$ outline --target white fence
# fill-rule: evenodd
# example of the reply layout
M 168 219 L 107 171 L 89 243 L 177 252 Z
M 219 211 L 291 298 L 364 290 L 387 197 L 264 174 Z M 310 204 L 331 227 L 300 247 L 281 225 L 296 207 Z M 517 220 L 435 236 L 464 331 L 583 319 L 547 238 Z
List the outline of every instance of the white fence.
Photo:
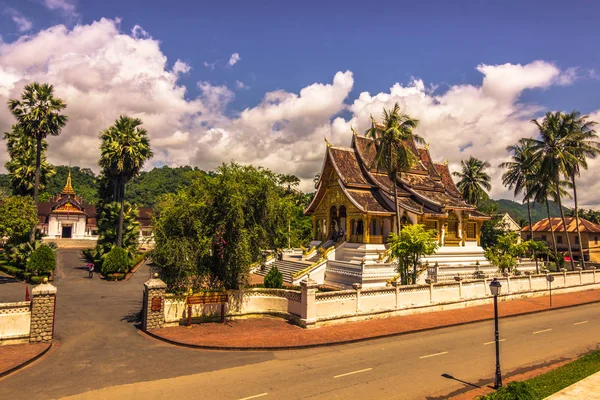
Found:
M 29 340 L 31 316 L 31 301 L 23 301 L 25 302 L 4 303 L 0 303 L 0 342 L 5 342 L 19 340 Z
M 394 286 L 382 288 L 364 288 L 356 283 L 355 289 L 318 293 L 314 282 L 302 282 L 302 291 L 275 289 L 254 289 L 230 292 L 227 314 L 231 316 L 238 316 L 246 314 L 274 314 L 296 319 L 304 326 L 327 323 L 333 321 L 356 320 L 384 316 L 410 314 L 456 308 L 485 303 L 492 300 L 489 286 L 491 279 L 433 283 L 425 285 Z M 502 283 L 501 296 L 506 298 L 515 297 L 527 297 L 545 295 L 549 287 L 545 274 L 497 278 Z M 600 289 L 596 270 L 555 273 L 552 289 L 560 293 L 594 289 Z M 165 324 L 177 324 L 187 320 L 187 308 L 184 296 L 166 295 L 164 305 Z M 198 305 L 192 307 L 192 317 L 219 315 L 220 305 Z

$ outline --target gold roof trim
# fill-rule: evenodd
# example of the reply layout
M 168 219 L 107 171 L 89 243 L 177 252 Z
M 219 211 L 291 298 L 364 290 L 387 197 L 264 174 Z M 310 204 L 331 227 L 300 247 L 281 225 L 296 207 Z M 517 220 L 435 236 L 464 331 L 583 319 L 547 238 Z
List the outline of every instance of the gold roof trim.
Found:
M 67 179 L 66 184 L 61 193 L 61 194 L 66 195 L 75 195 L 75 192 L 72 186 L 71 181 L 71 175 L 69 170 Z

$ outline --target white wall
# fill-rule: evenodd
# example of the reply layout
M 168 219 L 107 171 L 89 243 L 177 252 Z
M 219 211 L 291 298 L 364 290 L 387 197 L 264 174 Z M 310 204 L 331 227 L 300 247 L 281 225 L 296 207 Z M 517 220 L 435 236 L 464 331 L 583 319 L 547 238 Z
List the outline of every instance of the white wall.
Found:
M 11 303 L 0 303 L 0 342 L 15 339 L 29 339 L 31 314 L 30 309 L 30 301 L 25 302 Z

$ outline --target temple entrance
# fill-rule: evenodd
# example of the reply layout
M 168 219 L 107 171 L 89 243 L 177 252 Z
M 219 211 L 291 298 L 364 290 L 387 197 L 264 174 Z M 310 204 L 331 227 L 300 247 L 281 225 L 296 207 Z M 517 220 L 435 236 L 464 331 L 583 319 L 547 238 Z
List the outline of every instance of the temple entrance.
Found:
M 451 246 L 456 246 L 460 245 L 460 241 L 458 229 L 459 227 L 459 222 L 457 216 L 452 212 L 450 212 L 448 217 L 447 224 L 447 231 L 445 237 L 444 244 Z
M 62 226 L 62 233 L 61 237 L 64 238 L 72 238 L 72 226 L 68 225 L 70 226 Z

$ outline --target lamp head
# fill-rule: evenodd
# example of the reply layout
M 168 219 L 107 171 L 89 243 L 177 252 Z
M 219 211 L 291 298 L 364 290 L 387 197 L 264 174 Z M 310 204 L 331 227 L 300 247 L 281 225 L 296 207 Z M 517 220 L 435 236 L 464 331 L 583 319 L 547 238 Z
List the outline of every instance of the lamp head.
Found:
M 501 291 L 501 285 L 500 281 L 497 280 L 497 278 L 494 278 L 492 282 L 490 284 L 490 290 L 492 295 L 495 296 L 499 295 Z

